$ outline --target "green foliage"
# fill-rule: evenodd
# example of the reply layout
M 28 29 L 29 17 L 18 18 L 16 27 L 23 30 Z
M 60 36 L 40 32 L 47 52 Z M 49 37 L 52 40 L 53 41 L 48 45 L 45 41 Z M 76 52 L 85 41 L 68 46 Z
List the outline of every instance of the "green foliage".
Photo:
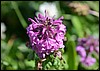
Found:
M 66 47 L 67 45 L 68 50 L 67 54 L 68 52 L 68 60 L 69 70 L 77 70 L 78 62 L 77 64 L 76 57 L 77 59 L 76 50 L 76 46 L 74 41 L 68 41 Z M 69 36 L 69 38 L 70 38 L 70 37 Z
M 83 37 L 84 36 L 84 32 L 82 28 L 82 25 L 79 18 L 77 17 L 79 16 L 73 16 L 71 20 L 72 20 L 72 23 L 75 28 L 76 32 L 78 36 L 79 37 Z
M 46 61 L 43 62 L 43 70 L 56 70 L 54 69 L 59 70 L 61 70 L 66 68 L 66 63 L 64 59 L 60 59 L 57 55 L 57 57 L 53 57 L 55 56 L 52 54 L 51 55 L 47 57 Z

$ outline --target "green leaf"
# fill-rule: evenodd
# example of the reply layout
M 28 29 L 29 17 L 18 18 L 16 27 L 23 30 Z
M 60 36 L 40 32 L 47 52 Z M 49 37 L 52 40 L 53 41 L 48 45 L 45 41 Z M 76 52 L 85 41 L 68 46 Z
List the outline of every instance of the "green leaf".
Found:
M 27 57 L 28 60 L 33 60 L 34 59 L 34 55 L 33 51 L 30 51 L 30 52 Z
M 68 53 L 68 60 L 69 70 L 77 70 L 77 64 L 76 59 L 76 55 L 75 42 L 74 41 L 70 41 L 67 43 Z
M 51 66 L 52 66 L 52 63 L 50 62 L 47 63 Z
M 99 11 L 99 2 L 97 1 L 98 2 L 94 1 L 86 1 L 86 2 L 90 7 L 92 9 L 96 11 Z M 95 6 L 95 4 L 96 4 L 96 5 Z
M 77 17 L 79 16 L 72 16 L 72 19 L 71 20 L 73 25 L 75 29 L 77 34 L 78 34 L 79 37 L 83 37 L 84 35 L 83 28 L 82 30 L 82 25 L 79 18 Z
M 29 66 L 33 68 L 34 66 L 35 68 L 35 61 L 33 60 L 27 61 L 29 60 L 24 60 L 24 64 L 25 62 L 26 66 Z
M 15 11 L 18 17 L 20 22 L 22 23 L 20 24 L 24 27 L 22 28 L 25 28 L 27 27 L 27 23 L 21 13 L 18 7 L 18 4 L 14 1 L 11 2 L 13 8 L 14 8 Z
M 46 66 L 49 70 L 50 66 L 48 63 Z
M 54 66 L 57 65 L 57 60 L 55 59 L 53 64 Z
M 64 53 L 64 49 L 62 48 L 58 50 L 62 51 L 60 52 L 63 53 Z

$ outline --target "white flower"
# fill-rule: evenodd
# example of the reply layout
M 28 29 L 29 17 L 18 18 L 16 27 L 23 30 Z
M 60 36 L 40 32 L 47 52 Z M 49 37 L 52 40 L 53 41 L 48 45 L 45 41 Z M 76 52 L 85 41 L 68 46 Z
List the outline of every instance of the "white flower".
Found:
M 1 23 L 1 39 L 5 39 L 6 37 L 5 33 L 4 32 L 6 31 L 6 27 L 4 23 L 2 21 Z
M 57 13 L 59 13 L 55 2 L 50 3 L 46 2 L 45 2 L 39 6 L 39 11 L 44 15 L 45 15 L 44 12 L 46 9 L 50 17 L 51 17 L 55 16 L 53 17 L 58 18 L 59 14 Z

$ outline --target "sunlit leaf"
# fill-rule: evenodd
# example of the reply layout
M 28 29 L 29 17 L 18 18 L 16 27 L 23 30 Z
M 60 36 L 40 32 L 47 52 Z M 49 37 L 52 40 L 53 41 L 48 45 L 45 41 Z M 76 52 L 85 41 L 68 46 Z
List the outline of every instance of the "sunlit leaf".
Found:
M 84 35 L 83 28 L 82 30 L 82 25 L 79 18 L 77 16 L 73 16 L 71 20 L 74 27 L 78 36 L 81 37 L 85 36 Z

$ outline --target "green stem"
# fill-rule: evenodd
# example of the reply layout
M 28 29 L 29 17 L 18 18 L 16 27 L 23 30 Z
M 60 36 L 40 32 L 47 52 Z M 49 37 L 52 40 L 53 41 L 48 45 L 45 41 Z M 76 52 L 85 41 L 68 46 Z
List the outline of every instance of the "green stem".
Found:
M 11 2 L 12 6 L 14 9 L 20 21 L 22 26 L 24 27 L 22 28 L 26 28 L 27 26 L 27 24 L 20 11 L 16 2 L 12 1 Z

